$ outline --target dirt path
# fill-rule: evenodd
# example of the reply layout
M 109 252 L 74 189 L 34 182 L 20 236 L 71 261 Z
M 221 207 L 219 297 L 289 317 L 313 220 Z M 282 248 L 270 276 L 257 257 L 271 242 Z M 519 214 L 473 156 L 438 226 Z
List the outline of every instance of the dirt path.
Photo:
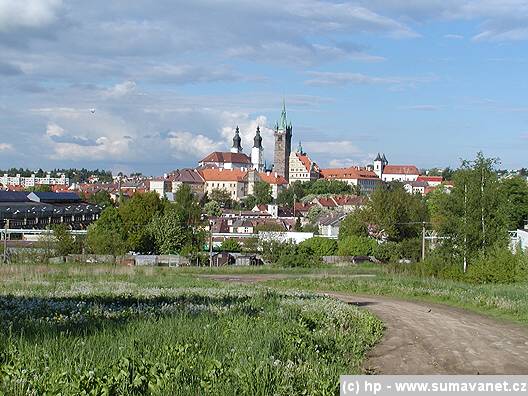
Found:
M 340 293 L 325 293 L 346 302 L 364 307 L 380 318 L 384 322 L 386 329 L 384 339 L 369 354 L 365 366 L 365 371 L 381 374 L 528 374 L 528 329 L 508 322 L 502 322 L 464 310 L 444 305 L 407 301 L 383 297 L 359 296 Z M 283 278 L 283 275 L 223 275 L 211 277 L 219 280 L 246 283 Z

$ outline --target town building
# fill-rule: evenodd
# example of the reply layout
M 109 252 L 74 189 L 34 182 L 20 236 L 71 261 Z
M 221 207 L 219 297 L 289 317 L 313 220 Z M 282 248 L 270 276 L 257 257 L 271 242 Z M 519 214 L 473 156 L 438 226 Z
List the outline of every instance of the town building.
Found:
M 247 171 L 239 169 L 213 168 L 206 168 L 198 170 L 204 181 L 204 192 L 211 194 L 213 190 L 223 190 L 227 191 L 231 199 L 238 201 L 247 195 Z
M 320 178 L 320 170 L 316 163 L 311 160 L 310 158 L 303 150 L 301 143 L 300 142 L 296 151 L 291 153 L 289 157 L 289 184 L 293 183 L 297 181 L 302 182 L 316 180 Z
M 385 182 L 400 181 L 400 182 L 411 181 L 416 181 L 420 174 L 420 173 L 417 167 L 413 165 L 390 165 L 385 155 L 386 154 L 380 155 L 379 152 L 374 161 L 374 171 L 378 177 Z
M 86 229 L 93 221 L 97 220 L 102 210 L 99 206 L 84 202 L 76 193 L 31 192 L 33 193 L 24 192 L 16 192 L 0 191 L 0 226 L 5 228 L 7 221 L 9 224 L 9 228 L 24 229 L 45 229 L 54 224 L 65 224 L 73 229 Z
M 358 186 L 361 193 L 369 194 L 373 192 L 376 187 L 383 183 L 378 175 L 373 171 L 358 167 L 349 167 L 347 168 L 337 168 L 321 169 L 320 173 L 322 178 L 329 180 L 336 180 L 348 183 L 350 185 Z
M 48 172 L 45 177 L 36 177 L 34 173 L 28 177 L 24 177 L 19 174 L 15 176 L 9 176 L 7 173 L 0 177 L 0 185 L 5 189 L 7 189 L 7 186 L 23 186 L 23 188 L 27 188 L 34 187 L 40 185 L 58 185 L 69 186 L 69 178 L 67 178 L 65 174 L 62 174 L 57 177 L 52 177 L 50 172 Z

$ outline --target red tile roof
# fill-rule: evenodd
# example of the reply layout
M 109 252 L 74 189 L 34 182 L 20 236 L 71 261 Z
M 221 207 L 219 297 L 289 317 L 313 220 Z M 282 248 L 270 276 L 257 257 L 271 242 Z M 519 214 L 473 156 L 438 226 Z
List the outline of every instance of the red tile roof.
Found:
M 305 154 L 296 153 L 297 156 L 304 166 L 307 171 L 309 172 L 311 168 L 311 165 L 313 161 Z M 314 163 L 314 168 L 316 171 L 320 171 L 319 170 L 318 166 Z
M 262 171 L 259 175 L 260 179 L 265 182 L 271 185 L 287 185 L 288 181 L 282 176 L 275 173 L 270 173 L 270 174 L 263 172 Z
M 251 159 L 247 155 L 242 153 L 220 152 L 213 152 L 200 161 L 200 163 L 205 163 L 209 162 L 216 163 L 234 163 L 247 164 L 251 164 Z
M 321 169 L 321 174 L 323 178 L 328 179 L 379 179 L 376 174 L 372 171 L 367 170 L 362 168 L 354 167 L 347 168 L 339 168 Z
M 417 181 L 434 182 L 439 182 L 439 183 L 443 182 L 443 177 L 441 176 L 418 176 Z
M 412 165 L 386 165 L 383 170 L 384 175 L 385 174 L 394 174 L 415 175 L 419 175 L 420 173 L 416 166 Z
M 210 168 L 209 168 L 204 168 L 199 171 L 202 177 L 206 181 L 236 181 L 238 182 L 243 181 L 247 174 L 247 172 L 239 169 Z

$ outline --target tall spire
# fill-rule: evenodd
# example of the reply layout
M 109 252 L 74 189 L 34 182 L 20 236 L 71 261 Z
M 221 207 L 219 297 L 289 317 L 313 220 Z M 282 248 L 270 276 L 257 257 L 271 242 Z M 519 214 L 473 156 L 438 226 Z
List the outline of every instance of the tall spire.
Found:
M 281 130 L 286 130 L 288 126 L 287 119 L 285 103 L 285 99 L 283 97 L 283 104 L 280 119 L 278 126 L 278 129 Z
M 233 138 L 233 144 L 231 150 L 231 152 L 235 153 L 239 153 L 242 152 L 241 142 L 241 138 L 239 134 L 239 127 L 237 126 L 235 131 L 235 135 Z
M 302 146 L 301 141 L 299 141 L 297 149 L 297 153 L 302 154 L 303 154 L 303 150 Z
M 258 125 L 257 127 L 256 134 L 254 138 L 254 146 L 252 147 L 258 148 L 262 148 L 262 138 L 260 134 L 260 129 Z

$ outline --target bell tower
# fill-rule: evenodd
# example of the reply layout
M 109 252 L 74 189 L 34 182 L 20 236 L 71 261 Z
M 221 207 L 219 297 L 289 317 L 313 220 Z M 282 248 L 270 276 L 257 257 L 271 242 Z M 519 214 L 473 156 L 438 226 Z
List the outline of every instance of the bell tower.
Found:
M 276 125 L 274 135 L 275 139 L 274 158 L 274 172 L 275 172 L 289 180 L 289 158 L 291 151 L 292 129 L 292 125 L 290 121 L 288 124 L 285 105 L 284 99 L 283 101 L 283 106 L 279 122 Z

